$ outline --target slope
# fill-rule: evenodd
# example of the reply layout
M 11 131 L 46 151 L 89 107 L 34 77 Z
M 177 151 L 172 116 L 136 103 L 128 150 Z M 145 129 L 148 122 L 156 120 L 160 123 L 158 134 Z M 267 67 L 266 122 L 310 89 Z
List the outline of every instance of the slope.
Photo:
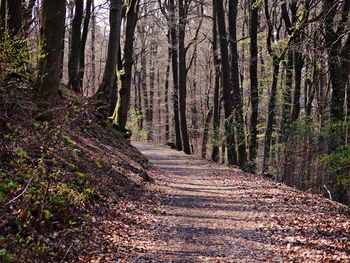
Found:
M 97 119 L 94 114 L 94 104 L 90 101 L 65 91 L 53 109 L 44 111 L 37 105 L 32 97 L 32 90 L 25 85 L 21 85 L 16 81 L 11 82 L 7 80 L 0 83 L 0 261 L 21 262 L 41 262 L 86 261 L 90 262 L 104 250 L 108 249 L 106 238 L 112 227 L 115 229 L 113 235 L 116 241 L 113 250 L 115 258 L 134 252 L 135 246 L 130 240 L 131 233 L 141 231 L 152 220 L 157 196 L 149 192 L 152 187 L 148 161 L 119 134 L 112 126 Z

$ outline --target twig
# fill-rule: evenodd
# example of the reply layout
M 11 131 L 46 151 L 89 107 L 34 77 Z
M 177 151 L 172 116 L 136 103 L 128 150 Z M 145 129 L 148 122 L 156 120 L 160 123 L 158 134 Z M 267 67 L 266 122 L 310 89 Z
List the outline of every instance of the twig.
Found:
M 40 172 L 36 173 L 34 176 L 33 175 L 30 179 L 22 192 L 17 196 L 6 203 L 5 205 L 7 205 L 15 201 L 25 194 L 25 193 L 27 190 L 29 186 L 34 179 L 35 178 L 41 173 Z
M 63 263 L 69 252 L 73 245 L 73 242 L 67 250 L 62 260 L 62 261 L 59 262 L 62 263 Z
M 329 190 L 326 185 L 323 185 L 323 186 L 326 190 L 329 196 L 329 199 L 332 200 L 332 196 L 330 191 Z

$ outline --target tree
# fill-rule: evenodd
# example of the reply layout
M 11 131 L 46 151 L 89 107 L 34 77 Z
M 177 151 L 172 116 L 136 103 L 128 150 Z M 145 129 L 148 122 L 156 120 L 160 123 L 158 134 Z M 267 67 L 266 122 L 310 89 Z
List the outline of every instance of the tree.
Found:
M 229 3 L 229 10 L 228 14 L 229 20 L 229 30 L 230 34 L 229 42 L 231 50 L 231 71 L 233 98 L 233 114 L 235 123 L 237 139 L 238 157 L 238 163 L 241 168 L 245 169 L 246 163 L 246 146 L 245 139 L 244 122 L 243 113 L 242 98 L 241 91 L 239 85 L 239 74 L 238 61 L 237 38 L 237 31 L 236 27 L 237 23 L 237 12 L 238 0 L 230 0 Z
M 91 3 L 92 14 L 91 17 L 91 79 L 92 87 L 94 87 L 94 91 L 95 91 L 96 79 L 96 58 L 95 54 L 96 50 L 96 19 L 95 8 L 95 4 L 94 0 L 92 0 Z
M 260 1 L 250 0 L 250 10 L 251 15 L 250 20 L 250 79 L 250 96 L 251 110 L 250 123 L 249 146 L 249 151 L 250 171 L 255 173 L 256 169 L 257 148 L 258 146 L 257 136 L 258 132 L 257 130 L 258 120 L 259 99 L 258 86 L 258 41 L 257 36 L 259 17 L 258 17 Z
M 49 0 L 43 0 L 42 5 L 41 14 L 40 45 L 41 49 L 38 64 L 38 74 L 36 82 L 36 87 L 38 95 L 44 100 L 53 98 L 58 94 L 61 75 L 61 65 L 60 65 L 62 50 L 62 41 L 64 33 L 65 19 L 65 0 L 58 0 L 54 2 Z
M 322 7 L 325 18 L 325 25 L 324 29 L 325 45 L 327 49 L 330 80 L 332 91 L 330 105 L 331 132 L 332 134 L 329 145 L 329 152 L 334 152 L 338 150 L 343 146 L 346 145 L 344 130 L 343 128 L 339 128 L 339 124 L 343 123 L 346 117 L 345 102 L 346 95 L 349 95 L 349 90 L 346 94 L 346 89 L 349 89 L 348 85 L 350 65 L 350 33 L 347 32 L 346 26 L 349 20 L 350 4 L 350 0 L 345 0 L 343 4 L 336 0 L 328 1 L 322 0 Z M 332 182 L 335 188 L 334 193 L 337 199 L 343 202 L 348 202 L 350 194 L 344 184 L 339 183 L 338 179 L 345 175 L 339 174 L 336 176 L 333 175 Z M 337 21 L 338 8 L 342 8 L 341 9 L 337 26 L 334 21 Z M 348 177 L 347 171 L 345 171 L 346 177 Z M 349 109 L 349 104 L 347 106 Z
M 210 123 L 213 113 L 213 107 L 210 107 L 206 115 L 203 132 L 202 143 L 201 153 L 201 157 L 205 159 L 206 157 L 207 149 L 207 145 L 209 137 L 208 138 L 209 128 Z
M 187 89 L 186 84 L 187 80 L 186 75 L 187 75 L 186 70 L 187 69 L 186 64 L 186 60 L 185 37 L 185 32 L 187 13 L 187 5 L 185 6 L 183 0 L 178 1 L 179 8 L 178 6 L 179 18 L 178 36 L 179 54 L 179 77 L 180 75 L 179 81 L 180 113 L 180 117 L 182 142 L 183 150 L 186 154 L 191 154 L 191 150 L 189 142 L 186 113 L 186 99 Z
M 21 0 L 8 0 L 7 6 L 8 8 L 8 22 L 7 20 L 9 35 L 12 37 L 17 35 L 20 31 L 22 27 L 22 9 Z
M 92 1 L 93 0 L 87 0 L 86 3 L 85 14 L 83 26 L 83 30 L 81 40 L 80 52 L 79 67 L 79 85 L 81 89 L 83 88 L 83 84 L 85 69 L 85 50 L 86 44 L 89 28 L 91 15 Z
M 272 22 L 270 13 L 269 8 L 268 0 L 264 0 L 264 5 L 265 15 L 268 27 L 267 44 L 267 48 L 268 52 L 272 58 L 273 64 L 273 78 L 271 86 L 271 91 L 269 104 L 268 109 L 268 117 L 267 124 L 265 132 L 265 137 L 263 161 L 263 165 L 262 172 L 267 174 L 269 166 L 270 151 L 272 138 L 273 125 L 275 117 L 276 105 L 276 98 L 278 77 L 280 68 L 280 63 L 289 49 L 290 45 L 295 41 L 300 32 L 306 24 L 308 10 L 305 8 L 303 8 L 303 12 L 301 13 L 297 23 L 294 25 L 292 30 L 287 39 L 287 43 L 282 47 L 282 51 L 278 54 L 278 51 L 272 48 L 273 32 L 274 28 Z M 285 94 L 284 102 L 286 100 L 288 105 L 290 102 L 289 90 L 287 95 Z M 284 109 L 284 114 L 288 114 L 289 110 Z M 282 14 L 283 12 L 284 4 L 282 6 Z M 287 79 L 292 79 L 289 75 Z M 290 61 L 293 58 L 289 57 Z M 291 82 L 286 85 L 291 85 Z M 279 31 L 277 35 L 278 37 Z
M 69 60 L 68 64 L 69 80 L 69 87 L 76 92 L 80 92 L 81 86 L 80 88 L 79 71 L 79 63 L 81 48 L 81 25 L 83 17 L 84 4 L 84 0 L 75 0 L 75 12 L 72 25 L 72 33 L 71 37 L 72 37 L 70 49 Z
M 165 113 L 164 111 L 165 117 L 165 141 L 168 142 L 170 138 L 170 132 L 169 113 L 170 115 L 169 108 L 169 102 L 168 104 L 169 96 L 169 86 L 170 72 L 170 68 L 172 52 L 171 45 L 170 32 L 169 29 L 167 34 L 168 46 L 168 57 L 166 70 L 166 74 L 164 88 L 164 97 L 165 109 L 164 107 Z
M 0 5 L 0 42 L 1 40 L 0 44 L 3 41 L 4 35 L 6 29 L 6 25 L 7 7 L 7 0 L 1 0 Z
M 233 111 L 232 94 L 233 92 L 230 77 L 227 42 L 227 35 L 225 21 L 225 15 L 222 0 L 212 0 L 216 7 L 218 28 L 220 43 L 221 59 L 223 94 L 224 99 L 225 121 L 226 140 L 227 148 L 227 156 L 228 164 L 232 165 L 236 165 L 238 164 L 236 148 L 234 128 Z
M 325 43 L 328 53 L 328 60 L 330 72 L 330 77 L 332 89 L 331 104 L 331 119 L 335 122 L 344 120 L 345 112 L 344 107 L 346 86 L 348 81 L 348 77 L 350 61 L 350 34 L 345 31 L 348 20 L 350 8 L 350 0 L 345 0 L 341 6 L 339 1 L 333 0 L 329 1 L 323 0 L 322 5 L 323 12 L 325 16 Z M 337 26 L 335 24 L 336 17 L 339 8 L 341 8 L 340 15 L 340 20 Z
M 268 114 L 264 140 L 264 147 L 263 162 L 262 173 L 267 173 L 269 168 L 270 154 L 271 143 L 272 139 L 273 125 L 275 117 L 276 105 L 276 98 L 278 79 L 280 67 L 280 63 L 284 56 L 286 49 L 279 55 L 272 47 L 273 33 L 273 25 L 271 19 L 269 8 L 268 0 L 264 0 L 265 8 L 265 15 L 268 28 L 267 41 L 267 48 L 268 52 L 272 59 L 273 63 L 273 74 L 271 86 L 270 97 L 268 107 Z
M 218 37 L 217 32 L 216 4 L 213 4 L 213 11 L 212 15 L 213 19 L 212 26 L 212 48 L 213 52 L 214 78 L 214 85 L 213 108 L 213 125 L 212 154 L 211 159 L 216 162 L 220 161 L 219 160 L 219 141 L 220 133 L 219 135 L 220 121 L 220 111 L 221 107 L 220 102 L 220 78 L 221 74 L 220 69 L 220 63 L 218 53 L 219 52 L 217 44 Z
M 121 131 L 125 130 L 127 119 L 127 114 L 129 109 L 130 99 L 130 93 L 132 77 L 133 53 L 133 49 L 134 37 L 135 29 L 138 16 L 139 4 L 139 0 L 129 0 L 127 7 L 125 32 L 125 36 L 124 55 L 123 64 L 118 65 L 118 71 L 117 75 L 118 81 L 118 99 L 115 111 L 113 116 L 113 120 L 118 126 Z
M 175 9 L 174 0 L 169 0 L 169 18 L 168 22 L 170 29 L 171 40 L 172 54 L 172 65 L 173 87 L 173 109 L 174 113 L 175 133 L 175 141 L 176 149 L 180 151 L 183 149 L 182 144 L 181 132 L 180 128 L 179 103 L 179 84 L 178 61 L 178 51 L 177 46 L 178 42 L 176 26 Z
M 97 96 L 101 104 L 102 104 L 100 108 L 106 116 L 109 112 L 114 111 L 114 106 L 111 105 L 112 97 L 112 92 L 115 86 L 116 73 L 120 43 L 120 33 L 122 14 L 122 2 L 119 0 L 111 0 L 110 7 L 110 13 L 109 18 L 111 31 L 110 31 L 108 43 L 107 57 L 104 72 L 102 81 L 97 92 Z
M 28 38 L 30 33 L 31 27 L 32 25 L 34 20 L 33 13 L 34 6 L 36 1 L 34 0 L 25 0 L 27 1 L 22 1 L 22 8 L 23 26 L 22 24 L 23 30 L 22 29 L 24 38 Z

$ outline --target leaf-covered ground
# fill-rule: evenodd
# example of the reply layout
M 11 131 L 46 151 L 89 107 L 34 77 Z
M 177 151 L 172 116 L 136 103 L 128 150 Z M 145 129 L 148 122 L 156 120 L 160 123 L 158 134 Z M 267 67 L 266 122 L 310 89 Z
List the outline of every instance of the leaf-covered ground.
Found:
M 147 160 L 107 123 L 103 123 L 96 117 L 94 102 L 68 92 L 57 101 L 57 106 L 45 111 L 33 99 L 31 89 L 26 86 L 21 87 L 15 83 L 2 82 L 0 77 L 0 262 L 74 262 L 79 261 L 92 262 L 96 259 L 103 260 L 105 252 L 114 259 L 123 258 L 125 254 L 132 255 L 138 251 L 132 240 L 134 232 L 141 233 L 142 229 L 150 224 L 156 207 L 157 189 L 151 190 L 153 185 L 149 176 Z M 113 250 L 109 250 L 108 245 L 114 239 Z
M 156 167 L 166 172 L 156 172 L 156 183 L 164 187 L 164 197 L 160 213 L 157 217 L 158 224 L 154 240 L 150 243 L 140 261 L 165 262 L 345 262 L 350 262 L 350 222 L 349 211 L 345 206 L 317 196 L 299 191 L 281 184 L 258 176 L 246 174 L 239 170 L 215 164 L 211 162 L 188 156 L 161 146 L 137 143 L 133 144 L 143 152 Z
M 148 161 L 110 126 L 97 118 L 93 102 L 67 92 L 57 103 L 57 107 L 44 112 L 32 99 L 30 90 L 24 87 L 8 86 L 0 82 L 0 262 L 243 262 L 350 262 L 350 221 L 348 208 L 317 196 L 301 192 L 281 184 L 191 156 L 187 156 L 162 146 L 140 143 L 133 144 L 146 155 L 154 166 L 149 168 Z

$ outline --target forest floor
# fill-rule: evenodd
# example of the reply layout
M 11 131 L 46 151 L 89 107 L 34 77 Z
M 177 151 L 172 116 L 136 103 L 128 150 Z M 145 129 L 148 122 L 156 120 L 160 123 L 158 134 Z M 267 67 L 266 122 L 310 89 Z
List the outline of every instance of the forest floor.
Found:
M 350 224 L 349 211 L 346 207 L 339 204 L 312 194 L 305 193 L 259 176 L 247 174 L 240 170 L 221 165 L 192 156 L 188 156 L 162 146 L 135 142 L 132 144 L 148 157 L 150 161 L 158 171 L 154 175 L 155 182 L 163 189 L 162 202 L 159 213 L 156 217 L 155 232 L 141 255 L 133 260 L 140 262 L 275 262 L 350 262 Z
M 108 124 L 100 125 L 93 102 L 75 95 L 65 94 L 55 108 L 43 112 L 31 97 L 30 90 L 2 83 L 0 77 L 0 262 L 225 262 L 350 262 L 350 225 L 349 208 L 318 196 L 302 192 L 259 176 L 247 174 L 237 169 L 217 164 L 158 145 L 134 142 L 134 147 Z M 147 160 L 137 149 L 147 156 L 151 164 Z

